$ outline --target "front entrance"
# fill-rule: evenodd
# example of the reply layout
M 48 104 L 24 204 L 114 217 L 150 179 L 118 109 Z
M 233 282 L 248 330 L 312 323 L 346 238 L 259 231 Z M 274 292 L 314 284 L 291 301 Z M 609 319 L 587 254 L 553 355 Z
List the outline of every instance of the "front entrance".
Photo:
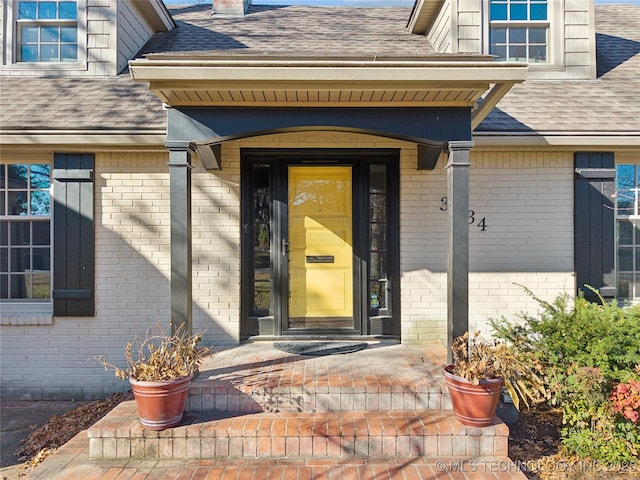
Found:
M 242 150 L 243 251 L 242 320 L 243 336 L 352 336 L 371 335 L 398 336 L 400 330 L 398 308 L 398 152 L 394 150 L 248 150 Z

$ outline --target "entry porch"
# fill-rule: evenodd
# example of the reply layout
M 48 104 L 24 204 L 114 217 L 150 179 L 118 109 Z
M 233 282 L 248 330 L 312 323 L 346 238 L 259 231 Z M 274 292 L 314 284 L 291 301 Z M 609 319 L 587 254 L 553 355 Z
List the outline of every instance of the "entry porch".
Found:
M 190 390 L 187 411 L 180 426 L 161 432 L 151 432 L 141 428 L 134 400 L 124 402 L 88 430 L 88 447 L 67 468 L 79 468 L 78 462 L 95 470 L 121 464 L 132 469 L 144 464 L 163 478 L 171 478 L 171 468 L 179 460 L 181 472 L 190 469 L 203 477 L 214 471 L 217 478 L 257 478 L 250 475 L 276 475 L 281 478 L 439 478 L 448 471 L 481 471 L 481 478 L 526 478 L 508 458 L 508 428 L 497 416 L 493 425 L 485 428 L 466 427 L 455 419 L 440 370 L 446 359 L 446 348 L 437 346 L 410 346 L 388 341 L 368 342 L 365 349 L 352 353 L 317 356 L 296 355 L 280 351 L 270 342 L 255 342 L 216 351 L 204 363 Z

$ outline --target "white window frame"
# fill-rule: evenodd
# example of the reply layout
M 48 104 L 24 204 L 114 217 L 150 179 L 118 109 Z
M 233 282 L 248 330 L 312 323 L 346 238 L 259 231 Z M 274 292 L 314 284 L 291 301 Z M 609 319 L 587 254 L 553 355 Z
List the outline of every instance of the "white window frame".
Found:
M 549 49 L 550 38 L 549 23 L 536 21 L 537 22 L 511 22 L 508 24 L 504 24 L 501 22 L 493 22 L 490 26 L 490 30 L 497 28 L 502 28 L 506 30 L 506 41 L 504 45 L 508 53 L 513 46 L 520 46 L 524 47 L 528 58 L 529 48 L 535 45 L 540 45 L 542 44 L 532 43 L 528 39 L 523 43 L 513 43 L 509 41 L 509 31 L 512 29 L 526 29 L 528 37 L 529 29 L 534 28 L 544 29 L 546 33 L 545 40 L 546 60 L 539 62 L 534 62 L 529 59 L 528 61 L 529 65 L 544 64 L 548 64 L 550 56 L 550 47 Z M 521 60 L 511 60 L 507 58 L 503 61 L 523 61 Z M 492 48 L 490 44 L 488 48 Z M 490 55 L 493 52 L 489 51 Z
M 18 30 L 19 26 L 18 17 L 18 0 L 2 0 L 3 6 L 4 17 L 3 21 L 6 26 L 6 37 L 4 48 L 5 55 L 2 67 L 8 70 L 23 70 L 48 72 L 57 71 L 78 71 L 87 69 L 87 29 L 86 0 L 77 0 L 77 62 L 22 62 L 18 61 L 19 56 L 17 51 L 20 47 L 18 40 Z M 48 21 L 47 24 L 52 24 L 65 23 L 65 21 L 55 22 Z
M 640 170 L 640 162 L 616 163 L 616 167 L 615 216 L 614 224 L 615 232 L 615 260 L 616 282 L 617 291 L 620 292 L 619 283 L 620 268 L 619 263 L 619 236 L 618 223 L 621 221 L 630 221 L 629 216 L 640 212 L 640 184 L 637 180 Z M 639 242 L 640 232 L 640 227 L 634 225 L 631 244 L 625 244 L 625 246 L 629 245 L 632 249 L 632 259 L 633 269 L 630 271 L 625 271 L 624 274 L 632 273 L 634 282 L 634 286 L 630 288 L 628 297 L 618 297 L 633 303 L 640 303 L 640 286 L 636 289 L 635 284 L 640 282 L 640 269 L 636 269 L 637 261 L 637 256 L 640 256 L 640 246 Z M 618 189 L 618 166 L 631 165 L 635 166 L 635 178 L 636 182 L 635 189 L 620 191 Z M 631 210 L 621 210 L 618 206 L 618 198 L 623 196 L 632 201 L 632 205 Z
M 484 23 L 485 27 L 483 36 L 484 52 L 490 55 L 490 31 L 492 27 L 500 27 L 513 28 L 524 27 L 547 27 L 547 61 L 528 63 L 530 69 L 551 70 L 563 70 L 564 20 L 564 9 L 563 2 L 552 0 L 547 0 L 547 20 L 543 21 L 491 21 L 490 14 L 490 1 L 482 1 L 483 7 L 483 16 L 486 20 Z
M 52 323 L 53 301 L 52 297 L 46 300 L 22 299 L 17 300 L 0 299 L 0 325 L 39 325 Z M 50 291 L 53 292 L 53 260 L 54 256 L 53 217 L 54 202 L 53 197 L 53 162 L 51 156 L 47 155 L 24 155 L 17 155 L 5 154 L 0 165 L 15 164 L 49 164 L 51 173 L 49 190 L 50 194 L 50 211 L 48 217 L 40 217 L 26 216 L 18 220 L 12 219 L 10 215 L 4 216 L 0 215 L 0 221 L 31 221 L 38 219 L 49 222 L 50 234 L 49 248 L 50 252 Z M 4 188 L 1 193 L 4 194 Z

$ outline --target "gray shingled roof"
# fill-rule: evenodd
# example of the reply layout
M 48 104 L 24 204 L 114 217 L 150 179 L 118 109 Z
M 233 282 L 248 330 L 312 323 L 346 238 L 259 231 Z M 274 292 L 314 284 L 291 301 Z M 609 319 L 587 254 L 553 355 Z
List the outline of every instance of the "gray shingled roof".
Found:
M 539 81 L 529 80 L 514 87 L 475 131 L 516 132 L 555 132 L 562 131 L 585 132 L 601 132 L 640 131 L 640 7 L 628 5 L 596 5 L 596 46 L 598 70 L 597 80 L 573 81 Z
M 0 92 L 0 128 L 11 130 L 63 130 L 67 129 L 96 130 L 164 129 L 166 125 L 166 113 L 157 97 L 149 90 L 147 85 L 135 82 L 130 77 L 129 72 L 115 77 L 2 77 Z
M 397 56 L 433 54 L 426 37 L 409 34 L 404 28 L 410 10 L 402 8 L 290 7 L 253 7 L 245 18 L 211 17 L 208 6 L 176 8 L 172 11 L 179 27 L 171 32 L 156 35 L 142 51 L 182 54 L 201 53 L 225 55 L 247 53 L 351 56 L 392 54 Z M 517 132 L 544 131 L 601 131 L 640 130 L 640 7 L 597 5 L 596 10 L 599 79 L 589 81 L 529 81 L 515 87 L 480 126 L 479 131 Z M 159 100 L 144 85 L 131 80 L 127 72 L 116 77 L 70 78 L 1 77 L 0 94 L 0 128 L 7 130 L 52 129 L 123 130 L 164 128 L 166 115 Z
M 245 17 L 235 17 L 212 15 L 210 4 L 180 8 L 174 7 L 170 10 L 177 24 L 177 29 L 156 35 L 140 53 L 160 53 L 176 55 L 249 55 L 342 56 L 368 56 L 383 55 L 404 56 L 431 55 L 435 53 L 427 37 L 410 34 L 406 27 L 411 9 L 402 7 L 371 8 L 315 6 L 250 6 Z

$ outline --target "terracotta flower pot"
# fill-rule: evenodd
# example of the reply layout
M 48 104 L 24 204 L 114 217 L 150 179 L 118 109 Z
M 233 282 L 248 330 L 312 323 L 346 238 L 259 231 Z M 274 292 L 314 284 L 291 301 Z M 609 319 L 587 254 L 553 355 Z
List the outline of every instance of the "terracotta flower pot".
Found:
M 462 423 L 467 426 L 482 427 L 491 425 L 496 414 L 496 410 L 498 405 L 504 382 L 502 378 L 482 380 L 478 385 L 474 385 L 467 380 L 452 373 L 453 365 L 447 365 L 443 371 L 449 391 L 452 405 L 455 416 Z
M 139 381 L 129 378 L 139 412 L 142 425 L 149 430 L 163 430 L 178 425 L 182 419 L 192 375 L 166 381 Z

